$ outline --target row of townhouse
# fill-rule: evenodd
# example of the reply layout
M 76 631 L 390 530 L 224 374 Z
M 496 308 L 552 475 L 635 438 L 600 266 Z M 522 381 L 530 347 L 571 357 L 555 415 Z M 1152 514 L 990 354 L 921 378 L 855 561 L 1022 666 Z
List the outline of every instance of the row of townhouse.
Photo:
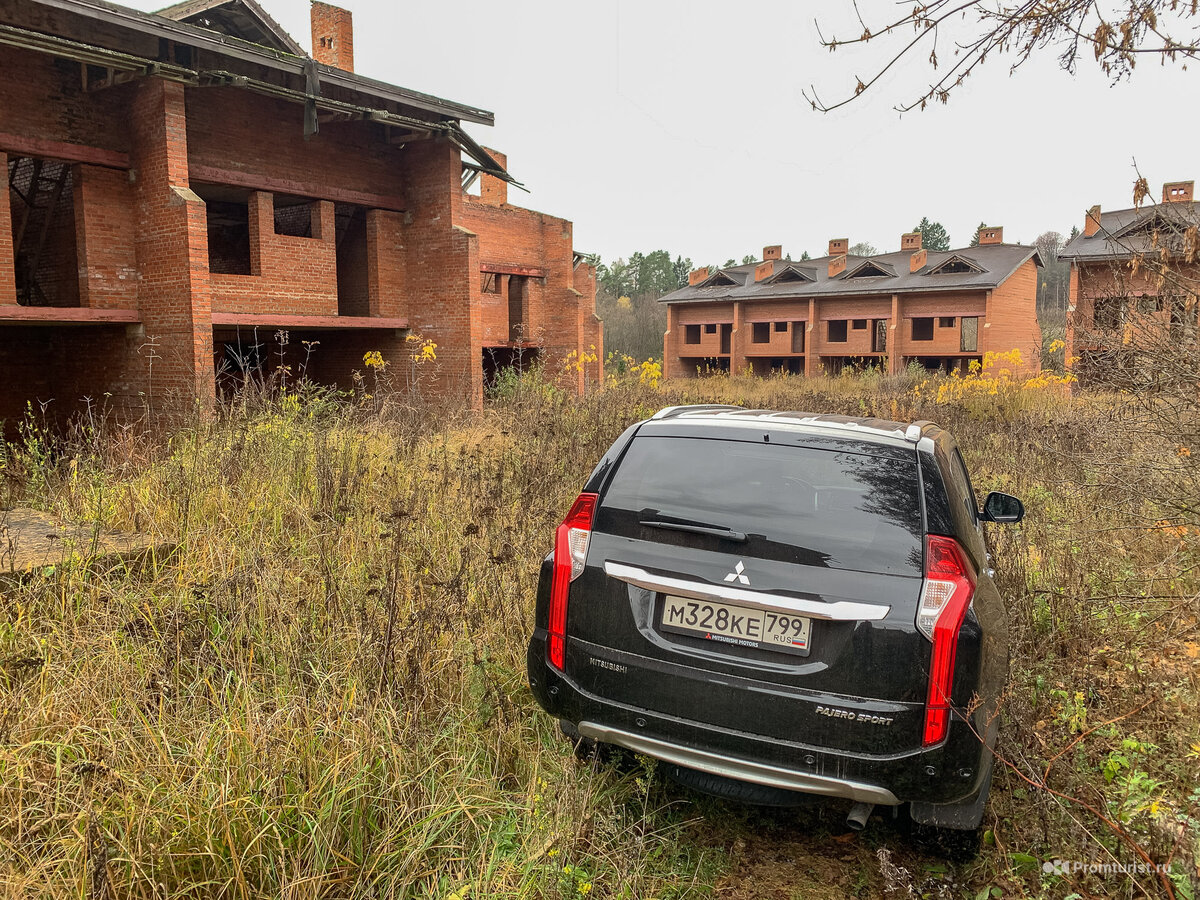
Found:
M 941 252 L 924 249 L 920 232 L 902 235 L 900 252 L 863 257 L 848 254 L 849 239 L 830 240 L 827 257 L 801 261 L 784 260 L 781 245 L 764 247 L 763 262 L 715 270 L 701 269 L 692 272 L 688 285 L 661 298 L 669 313 L 664 343 L 665 375 L 677 377 L 713 370 L 765 374 L 776 371 L 810 375 L 837 372 L 847 365 L 874 365 L 894 374 L 913 362 L 931 370 L 968 370 L 972 361 L 982 362 L 986 353 L 1020 351 L 1023 368 L 1036 371 L 1040 363 L 1041 335 L 1036 313 L 1036 290 L 1040 260 L 1034 248 L 1003 243 L 1002 228 L 981 228 L 978 246 Z

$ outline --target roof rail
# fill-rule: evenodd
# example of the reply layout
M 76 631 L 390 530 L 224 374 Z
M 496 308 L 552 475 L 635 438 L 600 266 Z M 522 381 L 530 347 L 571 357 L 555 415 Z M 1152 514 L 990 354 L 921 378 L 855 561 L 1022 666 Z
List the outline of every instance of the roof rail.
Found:
M 679 405 L 664 408 L 653 415 L 650 420 L 661 420 L 692 412 L 703 412 L 744 409 L 744 407 L 726 404 L 697 404 L 695 405 Z

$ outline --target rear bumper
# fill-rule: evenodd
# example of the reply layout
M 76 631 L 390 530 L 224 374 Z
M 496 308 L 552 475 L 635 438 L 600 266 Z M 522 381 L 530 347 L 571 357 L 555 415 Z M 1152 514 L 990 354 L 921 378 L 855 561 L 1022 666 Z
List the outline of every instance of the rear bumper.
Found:
M 590 722 L 580 722 L 577 727 L 582 736 L 601 742 L 612 744 L 667 762 L 725 777 L 782 789 L 824 796 L 844 798 L 871 804 L 894 806 L 901 803 L 891 791 L 875 785 L 796 771 L 690 747 Z
M 974 802 L 986 788 L 986 780 L 991 768 L 991 751 L 963 720 L 954 717 L 947 740 L 936 746 L 887 755 L 858 754 L 821 748 L 820 735 L 804 734 L 805 741 L 785 741 L 711 725 L 619 703 L 589 693 L 568 676 L 546 663 L 545 633 L 539 630 L 530 643 L 528 657 L 529 681 L 535 697 L 546 712 L 577 727 L 584 737 L 616 745 L 668 762 L 730 778 L 800 792 L 890 806 L 908 802 L 932 804 L 960 804 Z

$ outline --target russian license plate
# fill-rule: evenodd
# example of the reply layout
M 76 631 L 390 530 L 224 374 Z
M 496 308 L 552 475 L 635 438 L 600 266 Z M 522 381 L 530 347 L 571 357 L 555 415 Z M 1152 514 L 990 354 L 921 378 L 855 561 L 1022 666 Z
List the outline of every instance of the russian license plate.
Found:
M 802 655 L 809 655 L 811 620 L 805 617 L 785 612 L 763 610 L 718 602 L 692 599 L 667 595 L 664 602 L 660 625 L 663 630 L 696 636 L 708 640 L 748 647 L 773 650 Z

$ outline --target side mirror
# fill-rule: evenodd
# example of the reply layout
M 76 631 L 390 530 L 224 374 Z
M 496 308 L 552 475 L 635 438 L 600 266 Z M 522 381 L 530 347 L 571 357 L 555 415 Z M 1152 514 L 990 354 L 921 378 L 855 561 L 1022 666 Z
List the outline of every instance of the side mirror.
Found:
M 1024 516 L 1024 510 L 1023 503 L 1017 498 L 1001 492 L 990 492 L 984 502 L 981 518 L 986 521 L 1002 524 L 1011 524 L 1020 522 Z

